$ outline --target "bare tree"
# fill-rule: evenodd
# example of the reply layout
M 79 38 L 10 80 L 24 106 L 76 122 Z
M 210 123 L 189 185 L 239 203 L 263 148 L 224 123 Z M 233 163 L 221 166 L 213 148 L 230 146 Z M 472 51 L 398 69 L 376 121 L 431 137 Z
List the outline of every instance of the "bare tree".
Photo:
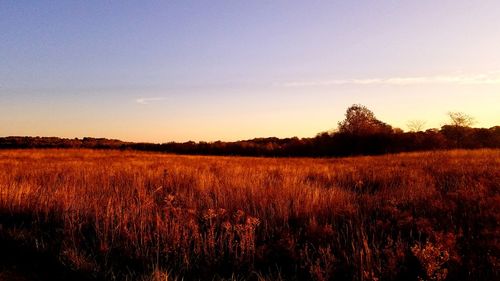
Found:
M 448 112 L 447 114 L 450 120 L 450 125 L 457 127 L 468 127 L 472 126 L 475 122 L 474 118 L 462 112 Z
M 422 120 L 410 120 L 409 122 L 408 120 L 407 126 L 410 132 L 418 132 L 423 130 L 425 126 L 426 122 Z

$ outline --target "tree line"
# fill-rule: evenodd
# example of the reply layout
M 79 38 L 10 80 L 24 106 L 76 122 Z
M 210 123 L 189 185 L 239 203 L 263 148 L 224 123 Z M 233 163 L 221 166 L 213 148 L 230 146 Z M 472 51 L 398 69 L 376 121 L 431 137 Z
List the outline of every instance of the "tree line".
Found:
M 337 127 L 334 131 L 320 133 L 311 138 L 280 138 L 272 137 L 230 142 L 171 142 L 158 144 L 154 143 L 137 143 L 101 138 L 93 138 L 73 139 L 50 137 L 6 137 L 0 138 L 0 148 L 80 148 L 155 151 L 183 154 L 216 155 L 260 156 L 281 157 L 304 156 L 314 157 L 337 156 L 372 155 L 391 153 L 463 148 L 467 149 L 482 148 L 500 148 L 500 125 L 489 128 L 473 128 L 474 119 L 466 114 L 458 112 L 448 112 L 449 122 L 438 129 L 431 129 L 423 130 L 424 122 L 416 120 L 409 122 L 408 126 L 411 131 L 405 132 L 377 119 L 372 111 L 360 104 L 354 104 L 347 109 L 344 120 L 338 123 Z

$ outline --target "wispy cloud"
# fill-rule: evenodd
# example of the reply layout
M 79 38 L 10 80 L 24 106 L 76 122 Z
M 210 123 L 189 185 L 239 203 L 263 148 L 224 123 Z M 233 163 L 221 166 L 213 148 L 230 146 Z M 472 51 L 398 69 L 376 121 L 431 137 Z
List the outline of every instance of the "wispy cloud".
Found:
M 327 80 L 305 81 L 292 81 L 281 84 L 281 86 L 288 87 L 297 87 L 320 86 L 343 85 L 351 84 L 356 85 L 408 85 L 431 84 L 446 84 L 469 85 L 500 85 L 500 72 L 493 72 L 495 73 L 468 75 L 449 75 L 427 76 L 403 77 L 378 78 L 356 79 L 337 79 Z
M 167 98 L 163 97 L 152 97 L 148 98 L 137 98 L 136 101 L 139 104 L 145 105 L 149 104 L 153 102 L 165 100 Z

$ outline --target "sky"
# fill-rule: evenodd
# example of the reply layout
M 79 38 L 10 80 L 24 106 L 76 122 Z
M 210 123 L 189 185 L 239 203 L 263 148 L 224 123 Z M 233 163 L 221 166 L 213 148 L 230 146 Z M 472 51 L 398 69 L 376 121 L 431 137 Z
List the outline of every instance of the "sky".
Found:
M 0 136 L 20 135 L 24 136 L 101 137 L 148 142 L 238 140 L 259 137 L 312 137 L 319 132 L 335 129 L 350 104 L 360 103 L 371 109 L 380 120 L 403 129 L 410 120 L 423 120 L 426 128 L 438 128 L 447 122 L 446 112 L 459 111 L 474 116 L 477 127 L 500 126 L 500 0 L 466 1 L 415 1 L 201 1 L 0 1 Z

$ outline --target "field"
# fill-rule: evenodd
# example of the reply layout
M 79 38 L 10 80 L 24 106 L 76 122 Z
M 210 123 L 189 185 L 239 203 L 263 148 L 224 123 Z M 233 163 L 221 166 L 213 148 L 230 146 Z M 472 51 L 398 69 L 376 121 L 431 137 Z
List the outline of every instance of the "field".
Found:
M 0 245 L 9 245 L 12 249 L 9 253 L 15 260 L 40 263 L 52 258 L 54 267 L 87 279 L 124 280 L 200 280 L 234 279 L 239 280 L 498 280 L 500 264 L 500 150 L 462 150 L 334 159 L 214 157 L 172 155 L 122 151 L 73 150 L 2 150 L 0 154 Z M 37 261 L 29 261 L 35 253 L 44 257 Z M 0 261 L 11 259 L 3 252 Z

